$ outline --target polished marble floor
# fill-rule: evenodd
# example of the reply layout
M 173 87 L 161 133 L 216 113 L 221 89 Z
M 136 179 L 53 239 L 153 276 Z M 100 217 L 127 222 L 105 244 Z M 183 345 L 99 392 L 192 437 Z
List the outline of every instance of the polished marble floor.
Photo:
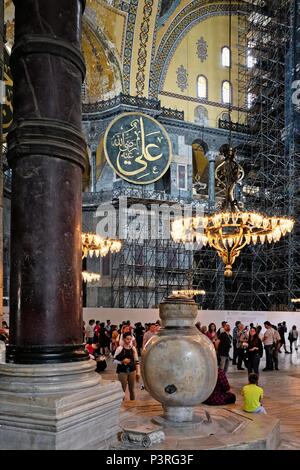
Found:
M 260 376 L 260 384 L 264 389 L 265 394 L 264 405 L 269 415 L 280 420 L 280 424 L 281 440 L 280 449 L 285 450 L 300 450 L 300 348 L 297 353 L 289 354 L 281 353 L 279 356 L 279 371 L 271 371 L 265 372 L 261 371 Z M 125 413 L 138 404 L 141 406 L 153 407 L 154 412 L 158 412 L 161 409 L 160 404 L 153 400 L 151 398 L 145 390 L 141 390 L 141 386 L 137 384 L 136 389 L 136 402 L 130 402 L 127 395 L 122 407 L 122 413 Z M 247 371 L 236 371 L 236 367 L 231 365 L 228 372 L 228 378 L 233 391 L 237 396 L 237 402 L 234 406 L 240 409 L 242 405 L 241 392 L 242 387 L 247 383 Z M 116 379 L 115 371 L 115 367 L 109 359 L 108 361 L 108 368 L 102 375 L 103 379 Z M 260 365 L 261 370 L 265 365 L 263 359 Z

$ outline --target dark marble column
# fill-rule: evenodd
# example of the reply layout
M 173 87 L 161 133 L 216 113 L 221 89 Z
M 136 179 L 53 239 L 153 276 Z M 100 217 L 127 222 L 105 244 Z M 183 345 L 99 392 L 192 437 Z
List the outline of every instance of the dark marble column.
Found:
M 11 58 L 11 65 L 14 82 L 14 125 L 8 137 L 8 158 L 12 171 L 11 262 L 10 307 L 10 344 L 7 351 L 7 362 L 33 364 L 34 363 L 69 362 L 88 359 L 82 347 L 81 264 L 81 196 L 82 174 L 86 159 L 86 147 L 81 131 L 81 85 L 86 70 L 81 52 L 81 25 L 84 2 L 79 0 L 14 0 L 16 14 L 15 21 L 15 41 Z
M 2 300 L 3 296 L 3 170 L 2 172 L 3 165 L 2 146 L 1 144 L 0 153 L 0 210 L 0 297 L 1 301 L 0 306 L 0 327 L 2 326 L 3 304 Z M 3 0 L 0 0 L 0 79 L 3 80 L 3 73 L 4 51 L 4 4 Z M 4 104 L 0 103 L 0 141 L 3 142 L 2 129 L 3 129 L 2 114 L 2 108 Z

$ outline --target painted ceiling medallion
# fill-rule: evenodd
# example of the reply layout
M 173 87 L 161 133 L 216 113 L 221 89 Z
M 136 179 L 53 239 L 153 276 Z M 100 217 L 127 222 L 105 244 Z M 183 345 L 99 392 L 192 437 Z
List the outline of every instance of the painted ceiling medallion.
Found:
M 208 45 L 204 38 L 203 37 L 199 37 L 201 38 L 197 41 L 197 55 L 199 59 L 203 62 L 207 59 L 208 55 Z
M 182 92 L 184 92 L 188 87 L 188 74 L 186 68 L 182 65 L 177 69 L 176 73 L 177 75 L 177 85 L 181 91 Z

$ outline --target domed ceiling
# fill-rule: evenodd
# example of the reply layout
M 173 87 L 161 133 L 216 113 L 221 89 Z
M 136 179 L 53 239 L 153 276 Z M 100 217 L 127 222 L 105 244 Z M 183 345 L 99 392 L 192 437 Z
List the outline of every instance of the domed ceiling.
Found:
M 119 57 L 118 52 L 114 48 L 109 38 L 105 33 L 105 25 L 99 25 L 98 21 L 99 17 L 90 8 L 91 3 L 97 7 L 97 1 L 95 2 L 88 1 L 85 15 L 83 21 L 82 48 L 86 64 L 86 78 L 83 87 L 83 93 L 82 97 L 83 103 L 93 103 L 111 98 L 119 94 L 122 90 L 122 77 Z M 14 6 L 11 0 L 5 0 L 5 15 L 6 35 L 7 41 L 6 45 L 9 51 L 12 47 L 14 38 Z M 91 18 L 96 18 L 97 24 L 92 24 Z

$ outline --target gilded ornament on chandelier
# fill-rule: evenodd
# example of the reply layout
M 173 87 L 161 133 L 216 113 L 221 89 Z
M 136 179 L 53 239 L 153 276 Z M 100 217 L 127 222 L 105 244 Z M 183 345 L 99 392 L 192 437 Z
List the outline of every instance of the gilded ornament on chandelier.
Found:
M 224 263 L 225 267 L 224 273 L 225 277 L 232 277 L 232 266 L 244 247 L 248 245 L 253 245 L 276 242 L 292 231 L 294 225 L 294 221 L 291 217 L 269 216 L 261 213 L 242 210 L 238 202 L 235 197 L 235 188 L 237 184 L 241 182 L 244 176 L 244 172 L 241 166 L 235 161 L 236 153 L 233 149 L 227 146 L 223 153 L 223 161 L 216 167 L 215 175 L 219 186 L 225 190 L 225 199 L 220 212 L 216 212 L 202 217 L 193 217 L 176 219 L 172 225 L 172 237 L 176 242 L 193 243 L 214 248 Z
M 109 253 L 116 253 L 120 251 L 122 247 L 122 244 L 120 240 L 116 240 L 107 238 L 103 238 L 98 235 L 90 233 L 82 233 L 82 258 L 89 257 L 87 256 L 94 257 L 92 256 L 101 257 L 105 257 Z

